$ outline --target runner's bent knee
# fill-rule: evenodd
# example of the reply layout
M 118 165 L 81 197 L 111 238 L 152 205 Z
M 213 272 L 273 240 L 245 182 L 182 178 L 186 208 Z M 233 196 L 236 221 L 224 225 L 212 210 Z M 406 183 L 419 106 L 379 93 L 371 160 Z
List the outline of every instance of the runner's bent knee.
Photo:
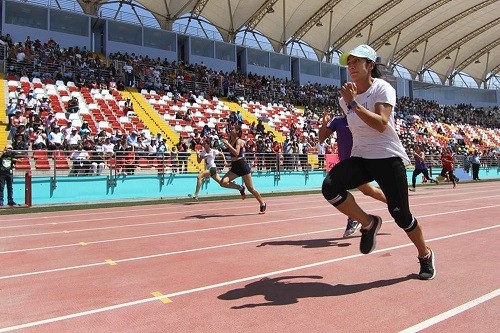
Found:
M 329 174 L 323 181 L 322 189 L 322 193 L 324 197 L 328 202 L 334 206 L 338 206 L 346 200 L 347 196 L 347 190 L 344 188 L 336 186 Z

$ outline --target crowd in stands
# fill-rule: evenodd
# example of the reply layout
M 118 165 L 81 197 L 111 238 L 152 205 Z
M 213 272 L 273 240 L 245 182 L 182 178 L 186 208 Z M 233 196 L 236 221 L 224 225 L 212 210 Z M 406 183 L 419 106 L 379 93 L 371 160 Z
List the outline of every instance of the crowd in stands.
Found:
M 168 61 L 135 54 L 121 53 L 110 54 L 107 60 L 97 54 L 77 46 L 64 49 L 51 39 L 44 43 L 37 39 L 32 41 L 29 35 L 25 41 L 14 43 L 8 34 L 0 39 L 5 46 L 8 76 L 17 78 L 26 77 L 32 82 L 35 77 L 45 84 L 53 83 L 59 80 L 65 83 L 73 82 L 77 89 L 84 87 L 91 89 L 121 90 L 126 86 L 133 86 L 141 90 L 153 90 L 160 94 L 172 94 L 174 101 L 201 98 L 227 97 L 243 105 L 258 100 L 262 105 L 278 103 L 288 110 L 296 110 L 294 106 L 305 106 L 303 114 L 303 126 L 293 123 L 286 133 L 284 142 L 278 142 L 271 131 L 266 131 L 262 119 L 248 124 L 246 149 L 252 164 L 259 170 L 271 170 L 277 167 L 278 155 L 286 170 L 309 169 L 307 153 L 316 153 L 321 157 L 325 154 L 337 152 L 334 139 L 323 144 L 318 141 L 318 124 L 324 111 L 338 116 L 341 109 L 337 106 L 339 93 L 338 87 L 316 84 L 301 85 L 293 81 L 251 74 L 217 72 L 201 64 L 186 64 L 180 61 Z M 192 150 L 198 149 L 204 137 L 210 136 L 216 148 L 223 149 L 219 140 L 236 124 L 247 123 L 238 112 L 232 112 L 228 119 L 222 120 L 221 127 L 196 129 L 189 138 L 182 138 L 178 144 L 170 148 L 160 133 L 155 135 L 147 130 L 121 130 L 93 132 L 84 121 L 81 126 L 72 126 L 71 120 L 60 126 L 54 114 L 50 99 L 37 97 L 34 90 L 18 87 L 7 106 L 9 139 L 11 139 L 15 150 L 21 151 L 47 149 L 71 151 L 70 159 L 79 161 L 83 169 L 87 169 L 87 161 L 93 161 L 90 174 L 100 174 L 112 157 L 124 174 L 133 174 L 139 157 L 162 158 L 166 156 L 172 163 L 172 171 L 186 172 L 188 156 Z M 484 144 L 482 136 L 468 137 L 472 133 L 480 133 L 476 129 L 496 129 L 496 134 L 500 134 L 500 113 L 497 107 L 491 109 L 475 108 L 470 105 L 440 105 L 436 102 L 404 97 L 398 99 L 395 116 L 400 137 L 410 156 L 415 144 L 421 145 L 426 153 L 438 155 L 449 145 L 458 154 L 467 155 L 474 149 L 478 149 L 484 157 L 498 158 L 497 147 Z M 64 106 L 66 115 L 78 112 L 78 104 L 70 100 Z M 190 110 L 175 116 L 190 121 Z M 319 158 L 319 167 L 324 167 L 323 159 Z M 124 114 L 134 106 L 128 104 Z M 457 131 L 450 134 L 450 125 Z M 433 142 L 434 137 L 442 139 Z

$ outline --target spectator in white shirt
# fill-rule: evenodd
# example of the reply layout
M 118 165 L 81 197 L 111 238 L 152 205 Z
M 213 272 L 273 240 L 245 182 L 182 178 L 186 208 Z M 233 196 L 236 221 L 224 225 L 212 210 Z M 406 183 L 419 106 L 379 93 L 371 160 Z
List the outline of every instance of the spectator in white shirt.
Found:
M 111 137 L 107 137 L 102 145 L 102 151 L 105 153 L 113 153 L 114 151 L 114 143 L 111 142 Z
M 316 146 L 318 157 L 318 169 L 322 169 L 324 168 L 325 158 L 325 151 L 326 143 L 324 142 L 320 142 L 318 139 Z
M 127 143 L 131 146 L 136 147 L 138 146 L 138 142 L 137 137 L 138 139 L 137 131 L 133 130 L 127 138 Z
M 72 126 L 71 131 L 66 137 L 66 142 L 68 146 L 69 149 L 76 149 L 81 141 L 81 137 L 78 133 L 77 129 L 73 127 Z
M 24 52 L 22 48 L 19 48 L 16 56 L 16 60 L 18 63 L 23 62 L 24 62 L 25 58 L 26 58 L 26 54 Z
M 42 128 L 39 128 L 35 134 L 34 137 L 34 141 L 32 146 L 34 150 L 41 149 L 46 149 L 46 141 L 47 137 Z
M 125 84 L 128 86 L 134 86 L 134 85 L 133 66 L 129 63 L 127 63 L 123 66 L 123 70 L 125 73 Z
M 157 151 L 157 142 L 156 138 L 152 138 L 147 148 L 149 158 L 150 157 L 156 157 Z
M 90 156 L 89 156 L 88 152 L 83 149 L 83 144 L 79 143 L 76 150 L 71 154 L 70 158 L 73 162 L 72 168 L 70 172 L 70 175 L 79 175 L 86 174 L 90 169 L 91 164 L 89 160 Z
M 64 138 L 68 138 L 66 137 L 71 134 L 72 126 L 72 122 L 70 121 L 68 121 L 66 125 L 64 125 L 60 128 L 60 132 L 63 134 Z
M 26 111 L 30 111 L 30 114 L 34 112 L 36 112 L 37 101 L 33 93 L 31 92 L 29 92 L 25 104 L 25 109 Z
M 60 127 L 56 125 L 50 133 L 48 137 L 48 148 L 49 150 L 62 149 L 65 139 L 63 135 L 60 131 Z

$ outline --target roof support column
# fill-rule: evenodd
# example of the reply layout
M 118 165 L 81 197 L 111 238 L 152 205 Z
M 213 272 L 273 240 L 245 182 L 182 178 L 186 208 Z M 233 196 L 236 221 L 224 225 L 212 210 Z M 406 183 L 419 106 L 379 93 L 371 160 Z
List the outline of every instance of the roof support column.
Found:
M 233 20 L 233 16 L 231 4 L 231 0 L 227 0 L 228 4 L 229 16 L 230 20 L 230 24 L 229 39 L 229 43 L 235 43 L 235 34 Z
M 393 57 L 396 52 L 400 38 L 401 34 L 401 31 L 399 31 L 398 34 L 393 50 L 390 55 L 387 61 L 386 65 L 389 66 L 390 64 L 391 71 L 393 71 L 395 66 L 395 64 L 391 64 L 393 59 Z
M 123 5 L 122 2 L 120 2 L 117 10 L 113 19 L 113 20 L 117 20 L 117 18 L 120 12 L 121 12 L 122 6 Z
M 326 62 L 331 63 L 331 60 L 334 48 L 333 47 L 331 44 L 332 27 L 333 17 L 333 10 L 330 10 L 329 22 L 328 35 L 328 48 L 329 48 L 326 55 Z
M 487 82 L 486 78 L 488 73 L 489 61 L 490 55 L 490 51 L 487 52 L 486 60 L 485 69 L 481 78 L 482 80 L 484 90 L 485 89 L 487 89 Z
M 419 67 L 418 73 L 417 71 L 419 81 L 423 82 L 423 77 L 426 70 L 424 67 L 424 62 L 427 48 L 428 44 L 428 39 L 426 39 L 425 42 L 424 49 L 420 63 L 418 69 Z
M 373 21 L 371 24 L 370 22 L 369 34 L 368 32 L 367 41 L 367 45 L 371 44 L 370 43 L 370 41 L 373 25 Z
M 448 80 L 448 85 L 451 86 L 453 85 L 453 79 L 456 74 L 455 67 L 456 69 L 456 64 L 457 62 L 460 49 L 460 47 L 458 47 L 457 50 L 452 66 L 449 71 Z
M 282 52 L 283 54 L 287 54 L 286 49 L 286 20 L 285 16 L 286 0 L 281 0 L 283 1 L 282 12 L 282 23 L 283 27 L 282 38 L 281 37 L 282 43 Z

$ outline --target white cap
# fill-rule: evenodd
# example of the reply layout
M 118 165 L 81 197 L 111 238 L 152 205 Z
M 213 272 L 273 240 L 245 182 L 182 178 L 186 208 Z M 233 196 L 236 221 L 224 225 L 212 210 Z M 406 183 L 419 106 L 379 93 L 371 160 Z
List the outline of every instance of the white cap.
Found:
M 377 58 L 377 55 L 374 49 L 368 45 L 364 44 L 358 46 L 354 49 L 348 52 L 344 52 L 339 59 L 339 64 L 343 66 L 347 66 L 347 60 L 350 55 L 354 56 L 368 59 L 374 62 L 376 62 Z

